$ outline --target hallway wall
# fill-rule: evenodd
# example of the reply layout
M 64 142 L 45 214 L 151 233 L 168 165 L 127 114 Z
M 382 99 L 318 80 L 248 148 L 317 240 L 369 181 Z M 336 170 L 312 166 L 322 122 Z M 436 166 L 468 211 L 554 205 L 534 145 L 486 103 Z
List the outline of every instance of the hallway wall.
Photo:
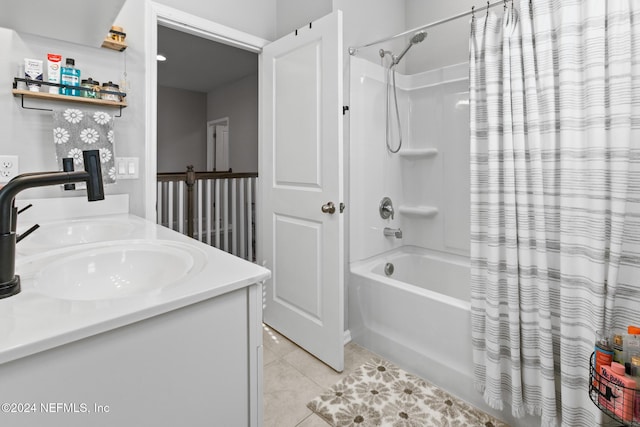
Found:
M 158 143 L 157 150 L 158 162 L 157 166 L 158 172 L 182 172 L 186 170 L 186 166 L 192 164 L 197 171 L 206 171 L 206 146 L 207 130 L 206 121 L 207 95 L 203 93 L 165 87 L 158 87 Z

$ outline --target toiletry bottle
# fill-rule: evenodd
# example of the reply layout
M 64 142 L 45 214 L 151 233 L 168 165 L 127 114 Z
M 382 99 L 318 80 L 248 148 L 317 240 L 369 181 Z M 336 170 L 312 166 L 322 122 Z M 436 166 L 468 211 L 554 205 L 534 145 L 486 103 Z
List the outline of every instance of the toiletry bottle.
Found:
M 633 420 L 633 407 L 635 400 L 635 390 L 636 384 L 635 380 L 629 377 L 625 376 L 625 370 L 624 366 L 616 362 L 612 362 L 611 366 L 601 366 L 600 372 L 601 378 L 599 402 L 601 406 L 610 411 L 623 420 L 629 422 Z
M 631 357 L 630 361 L 631 367 L 631 375 L 636 382 L 635 389 L 635 395 L 633 411 L 633 419 L 636 423 L 640 423 L 640 360 L 640 354 Z
M 60 84 L 60 77 L 62 56 L 57 54 L 47 53 L 47 82 L 53 83 Z M 60 88 L 57 86 L 49 86 L 49 93 L 58 94 Z
M 613 335 L 612 345 L 613 353 L 614 351 L 613 357 L 613 361 L 624 365 L 625 361 L 624 362 L 623 339 L 623 335 L 618 333 Z
M 75 68 L 75 63 L 74 59 L 70 58 L 66 58 L 66 66 L 61 68 L 61 84 L 72 86 L 80 86 L 80 70 Z M 80 90 L 75 89 L 71 88 L 66 88 L 64 87 L 60 89 L 60 94 L 67 95 L 76 96 L 80 96 Z
M 599 387 L 598 380 L 598 375 L 600 375 L 601 367 L 611 365 L 613 358 L 613 349 L 609 342 L 609 335 L 608 331 L 596 331 L 596 339 L 594 355 L 595 367 L 594 365 L 595 375 L 593 381 L 593 387 Z
M 34 59 L 24 58 L 25 74 L 26 79 L 43 81 L 43 61 Z M 41 85 L 37 83 L 27 83 L 27 87 L 30 89 L 28 91 L 39 92 Z

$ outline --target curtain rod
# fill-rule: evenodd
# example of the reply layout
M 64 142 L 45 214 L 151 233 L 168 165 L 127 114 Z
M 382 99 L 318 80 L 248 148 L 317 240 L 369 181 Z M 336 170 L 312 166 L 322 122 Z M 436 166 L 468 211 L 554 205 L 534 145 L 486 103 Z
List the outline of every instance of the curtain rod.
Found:
M 355 47 L 349 47 L 348 51 L 350 55 L 356 55 L 357 51 L 360 49 L 368 47 L 387 41 L 423 30 L 437 26 L 472 14 L 483 11 L 498 5 L 503 4 L 506 8 L 507 2 L 514 0 L 498 0 L 493 3 L 487 1 L 487 5 L 479 8 L 472 7 L 471 11 L 464 12 L 451 17 L 447 18 L 421 26 L 405 31 L 401 33 L 359 46 Z

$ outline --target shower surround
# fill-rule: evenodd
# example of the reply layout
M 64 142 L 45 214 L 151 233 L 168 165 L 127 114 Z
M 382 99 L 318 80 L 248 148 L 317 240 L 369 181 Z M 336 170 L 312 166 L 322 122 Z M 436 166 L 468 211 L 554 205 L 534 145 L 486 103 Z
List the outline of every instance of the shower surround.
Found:
M 470 325 L 469 256 L 469 116 L 468 67 L 466 63 L 411 75 L 395 74 L 403 138 L 402 149 L 396 154 L 390 154 L 385 145 L 385 67 L 351 56 L 350 107 L 350 268 L 348 290 L 348 324 L 353 340 L 474 405 L 508 422 L 513 421 L 509 413 L 491 410 L 473 387 L 473 372 Z M 384 220 L 380 215 L 378 206 L 385 196 L 393 201 L 394 216 Z M 384 227 L 402 230 L 402 238 L 384 235 Z M 384 272 L 386 263 L 393 263 L 396 271 L 389 277 Z M 397 137 L 390 142 L 392 148 L 397 147 Z M 394 120 L 392 134 L 397 135 Z

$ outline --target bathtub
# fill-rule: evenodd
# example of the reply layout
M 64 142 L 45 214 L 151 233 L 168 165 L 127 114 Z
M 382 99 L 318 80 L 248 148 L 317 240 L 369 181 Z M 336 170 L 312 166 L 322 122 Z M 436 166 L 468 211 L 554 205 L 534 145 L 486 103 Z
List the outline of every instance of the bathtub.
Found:
M 473 405 L 504 419 L 503 415 L 491 410 L 484 402 L 481 395 L 473 388 L 473 371 L 470 320 L 470 276 L 469 259 L 465 257 L 440 253 L 410 246 L 404 246 L 367 260 L 351 263 L 348 287 L 348 321 L 352 340 L 395 363 L 402 368 L 419 376 Z M 394 272 L 388 276 L 384 272 L 386 263 L 393 263 Z

